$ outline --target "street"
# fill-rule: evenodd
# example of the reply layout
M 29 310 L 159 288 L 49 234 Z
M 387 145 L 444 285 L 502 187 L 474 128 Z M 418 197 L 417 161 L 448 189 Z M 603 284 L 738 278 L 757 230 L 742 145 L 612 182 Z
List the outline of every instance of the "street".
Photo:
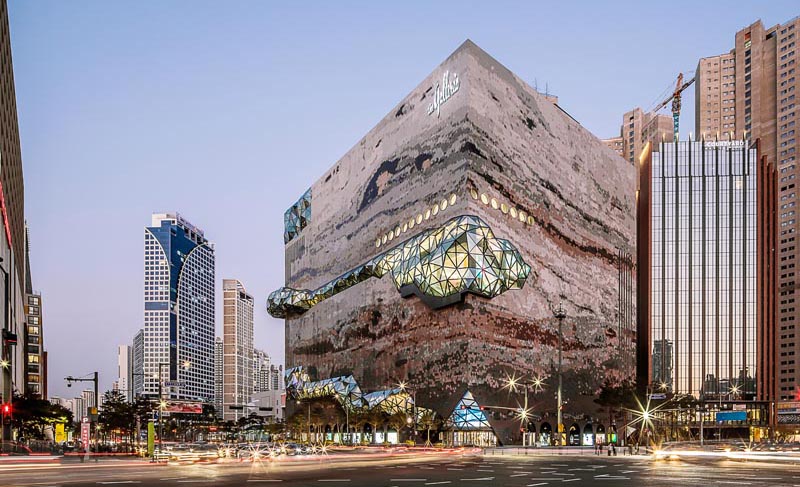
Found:
M 446 485 L 451 486 L 491 485 L 536 487 L 561 485 L 662 486 L 690 485 L 745 486 L 787 486 L 800 485 L 800 465 L 753 463 L 716 459 L 655 461 L 648 457 L 560 456 L 484 456 L 478 453 L 416 454 L 355 460 L 333 456 L 311 460 L 283 460 L 259 463 L 218 463 L 183 465 L 160 465 L 134 460 L 105 460 L 95 464 L 67 463 L 62 465 L 16 466 L 0 466 L 0 485 L 20 487 L 75 486 L 133 484 L 144 486 L 176 487 L 188 484 L 234 486 L 277 483 L 288 486 L 320 486 L 329 484 L 372 487 Z

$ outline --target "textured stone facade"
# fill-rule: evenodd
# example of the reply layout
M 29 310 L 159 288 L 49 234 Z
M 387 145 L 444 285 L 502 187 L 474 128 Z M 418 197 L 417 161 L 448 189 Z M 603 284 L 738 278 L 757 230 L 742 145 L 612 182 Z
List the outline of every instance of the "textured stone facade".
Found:
M 311 187 L 313 200 L 307 225 L 286 246 L 286 287 L 312 290 L 359 266 L 392 247 L 459 215 L 476 215 L 490 226 L 496 237 L 510 241 L 532 269 L 522 290 L 511 289 L 491 299 L 469 294 L 452 306 L 432 310 L 417 296 L 402 297 L 389 277 L 364 280 L 299 314 L 286 318 L 286 367 L 303 365 L 316 379 L 353 374 L 365 391 L 383 389 L 405 379 L 417 392 L 418 404 L 436 408 L 445 416 L 468 387 L 481 405 L 516 405 L 516 399 L 500 388 L 506 374 L 545 376 L 546 390 L 534 396 L 536 412 L 553 411 L 558 324 L 552 313 L 562 296 L 568 315 L 564 323 L 564 378 L 567 411 L 586 410 L 604 378 L 619 380 L 632 377 L 633 338 L 632 281 L 621 279 L 619 254 L 632 254 L 635 247 L 635 169 L 557 106 L 549 101 L 468 40 L 460 47 Z M 448 89 L 434 110 L 430 110 L 437 88 L 447 79 Z M 452 91 L 454 75 L 458 76 L 458 90 Z

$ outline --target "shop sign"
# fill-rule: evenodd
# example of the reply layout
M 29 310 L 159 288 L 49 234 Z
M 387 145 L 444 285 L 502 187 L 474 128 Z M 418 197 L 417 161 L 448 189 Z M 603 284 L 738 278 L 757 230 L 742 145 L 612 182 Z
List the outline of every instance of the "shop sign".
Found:
M 457 73 L 450 74 L 449 71 L 445 71 L 441 83 L 437 83 L 434 90 L 433 100 L 427 109 L 427 114 L 431 116 L 434 112 L 438 118 L 440 114 L 440 107 L 452 97 L 460 89 L 460 80 Z

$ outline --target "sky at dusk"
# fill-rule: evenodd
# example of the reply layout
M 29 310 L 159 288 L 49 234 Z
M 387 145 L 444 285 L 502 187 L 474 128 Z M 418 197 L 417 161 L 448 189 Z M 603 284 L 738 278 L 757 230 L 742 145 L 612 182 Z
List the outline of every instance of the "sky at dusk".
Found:
M 255 344 L 283 363 L 283 322 L 266 314 L 266 296 L 284 283 L 283 211 L 468 37 L 527 82 L 559 96 L 561 106 L 598 137 L 618 136 L 622 113 L 636 106 L 651 107 L 681 72 L 693 71 L 699 58 L 729 51 L 736 31 L 760 18 L 769 27 L 800 14 L 798 1 L 707 2 L 685 1 L 661 2 L 287 2 L 282 5 L 261 1 L 139 1 L 135 2 L 8 0 L 25 184 L 25 211 L 30 228 L 33 285 L 43 293 L 45 347 L 49 353 L 49 395 L 72 397 L 62 377 L 99 371 L 103 391 L 116 379 L 116 346 L 129 343 L 143 322 L 143 238 L 152 212 L 176 211 L 201 228 L 216 247 L 218 335 L 221 331 L 221 279 L 238 278 L 256 299 Z M 686 91 L 680 132 L 694 131 L 693 91 Z

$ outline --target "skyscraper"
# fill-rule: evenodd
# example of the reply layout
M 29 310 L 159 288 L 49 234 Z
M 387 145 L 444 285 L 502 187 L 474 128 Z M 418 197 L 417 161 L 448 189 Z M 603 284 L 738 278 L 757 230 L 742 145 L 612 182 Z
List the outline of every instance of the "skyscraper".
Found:
M 613 138 L 602 139 L 603 143 L 605 143 L 608 147 L 614 151 L 619 155 L 625 159 L 624 142 L 622 136 L 612 137 Z
M 773 354 L 770 338 L 774 322 L 769 296 L 774 295 L 774 194 L 776 175 L 773 165 L 760 158 L 756 147 L 744 141 L 701 141 L 694 142 L 661 143 L 652 150 L 649 145 L 642 155 L 639 196 L 638 354 L 639 384 L 649 384 L 653 389 L 693 395 L 703 401 L 716 403 L 744 402 L 746 407 L 755 410 L 753 426 L 765 427 L 772 397 L 767 386 L 774 378 Z
M 800 139 L 797 135 L 798 93 L 800 89 L 798 37 L 800 30 L 800 16 L 766 29 L 760 20 L 735 33 L 733 49 L 729 53 L 701 59 L 696 71 L 698 85 L 696 93 L 697 134 L 733 133 L 735 138 L 743 137 L 751 141 L 758 140 L 760 153 L 776 165 L 779 180 L 776 195 L 777 226 L 776 257 L 778 288 L 775 293 L 776 327 L 767 338 L 775 340 L 775 357 L 774 392 L 778 410 L 783 409 L 781 403 L 800 399 L 800 373 L 796 357 L 800 355 L 800 341 L 796 332 L 798 324 L 796 267 L 800 254 L 797 238 L 798 226 L 797 206 L 800 202 L 800 194 L 797 190 L 797 161 Z M 800 423 L 793 414 L 778 419 L 790 431 L 795 431 Z
M 26 391 L 46 399 L 46 369 L 42 315 L 42 300 L 40 294 L 30 293 L 26 295 L 25 307 L 27 319 L 27 324 L 25 336 L 26 358 Z
M 133 358 L 132 347 L 128 345 L 118 345 L 118 377 L 114 384 L 115 389 L 122 393 L 127 401 L 133 400 Z
M 44 347 L 44 338 L 42 316 L 42 297 L 40 292 L 34 292 L 30 264 L 30 235 L 26 224 L 25 229 L 25 306 L 26 325 L 24 329 L 25 365 L 26 376 L 25 392 L 36 395 L 43 399 L 47 399 L 47 356 Z
M 18 123 L 7 3 L 3 0 L 0 3 L 0 88 L 0 177 L 0 220 L 3 228 L 0 232 L 0 291 L 0 315 L 6 317 L 0 325 L 2 333 L 0 337 L 0 359 L 9 364 L 0 368 L 0 402 L 11 401 L 13 390 L 20 391 L 27 389 L 27 349 L 25 345 L 25 284 L 26 278 L 25 257 L 24 200 L 24 186 Z M 11 428 L 3 424 L 0 439 L 11 440 Z
M 648 112 L 637 107 L 623 115 L 623 122 L 620 129 L 620 136 L 622 140 L 622 156 L 632 164 L 637 164 L 639 155 L 647 143 L 656 144 L 663 140 L 668 142 L 673 140 L 673 121 L 671 116 Z M 609 142 L 605 142 L 610 146 Z
M 274 391 L 283 389 L 283 365 L 278 366 L 272 365 L 270 366 L 269 383 L 269 390 Z
M 145 228 L 144 256 L 144 381 L 143 394 L 151 396 L 159 393 L 159 382 L 173 381 L 178 386 L 162 387 L 163 394 L 173 398 L 212 401 L 214 397 L 214 358 L 215 262 L 213 245 L 205 237 L 203 231 L 190 223 L 177 213 L 153 214 L 151 227 Z
M 719 136 L 726 137 L 731 132 L 736 133 L 735 109 L 736 89 L 735 57 L 733 52 L 716 56 L 701 58 L 695 72 L 695 100 L 696 104 L 695 119 L 695 130 L 698 138 L 706 138 L 710 140 Z
M 269 374 L 271 362 L 270 356 L 265 352 L 258 349 L 253 349 L 253 366 L 254 388 L 254 392 L 263 392 L 271 390 L 270 383 Z
M 215 338 L 214 353 L 214 404 L 216 417 L 222 418 L 223 414 L 223 365 L 224 355 L 223 340 L 220 336 Z
M 248 403 L 253 392 L 253 315 L 254 301 L 252 296 L 248 294 L 240 281 L 233 279 L 224 279 L 223 287 L 223 420 L 234 420 L 247 415 L 247 411 L 242 409 L 230 409 L 230 405 L 244 405 Z

